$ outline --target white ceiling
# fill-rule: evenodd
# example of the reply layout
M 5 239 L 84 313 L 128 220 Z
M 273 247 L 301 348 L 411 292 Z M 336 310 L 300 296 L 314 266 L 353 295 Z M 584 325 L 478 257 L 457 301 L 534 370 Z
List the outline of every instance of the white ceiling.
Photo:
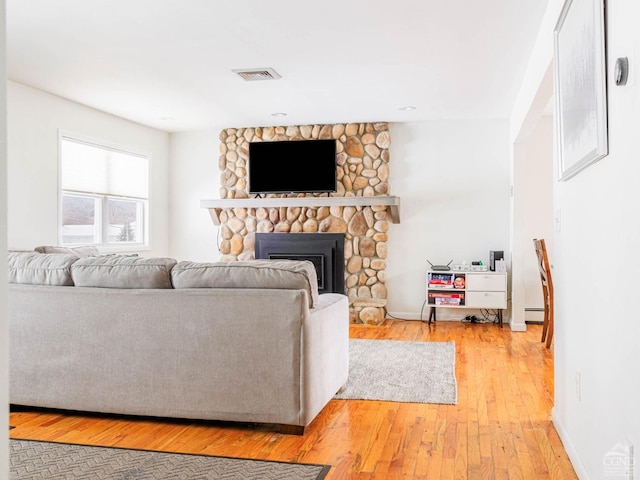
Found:
M 329 0 L 310 2 L 300 0 L 7 0 L 7 66 L 10 79 L 161 130 L 176 131 L 224 127 L 367 121 L 402 122 L 433 119 L 500 118 L 508 117 L 548 0 Z M 245 82 L 231 69 L 273 67 L 283 78 L 272 81 Z M 273 112 L 287 112 L 287 117 L 272 117 Z M 416 106 L 414 111 L 401 111 L 399 107 Z

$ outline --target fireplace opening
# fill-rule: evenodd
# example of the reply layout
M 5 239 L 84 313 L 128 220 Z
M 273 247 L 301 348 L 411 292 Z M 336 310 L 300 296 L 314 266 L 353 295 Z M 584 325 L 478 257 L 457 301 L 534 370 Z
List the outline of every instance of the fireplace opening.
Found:
M 344 274 L 344 235 L 333 233 L 255 233 L 255 259 L 275 259 L 308 260 L 313 263 L 317 273 L 319 293 L 345 293 Z

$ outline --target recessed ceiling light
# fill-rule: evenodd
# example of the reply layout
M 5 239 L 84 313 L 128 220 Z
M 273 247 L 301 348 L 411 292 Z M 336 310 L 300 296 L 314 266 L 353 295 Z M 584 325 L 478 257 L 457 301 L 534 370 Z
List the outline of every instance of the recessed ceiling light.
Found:
M 278 117 L 282 117 L 287 116 L 287 113 L 281 112 L 275 112 L 270 114 L 272 115 L 270 116 Z
M 400 107 L 399 110 L 404 111 L 411 111 L 416 109 L 416 107 L 414 106 L 403 106 L 405 107 Z
M 170 121 L 174 120 L 174 117 L 167 116 L 159 118 L 163 121 Z

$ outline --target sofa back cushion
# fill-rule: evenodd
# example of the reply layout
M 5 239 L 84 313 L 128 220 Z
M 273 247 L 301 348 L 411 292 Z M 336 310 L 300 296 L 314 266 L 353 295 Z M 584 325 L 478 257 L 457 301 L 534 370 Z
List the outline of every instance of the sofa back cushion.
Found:
M 94 256 L 99 255 L 99 251 L 97 247 L 93 246 L 64 247 L 61 246 L 37 246 L 34 250 L 40 253 L 55 254 L 53 253 L 73 254 L 79 257 L 83 257 Z
M 311 308 L 319 302 L 317 276 L 314 265 L 308 261 L 286 260 L 254 260 L 249 261 L 205 263 L 183 261 L 176 264 L 172 271 L 172 280 L 174 288 L 255 288 L 278 289 L 301 289 L 307 291 Z
M 93 257 L 81 258 L 74 263 L 71 270 L 72 277 L 75 285 L 81 287 L 93 287 L 139 289 L 172 289 L 171 278 L 171 270 L 176 263 L 176 259 L 161 257 L 153 258 L 122 256 L 108 256 L 106 257 Z
M 35 252 L 13 252 L 8 254 L 8 283 L 60 286 L 69 286 L 73 285 L 71 270 L 72 265 L 78 260 L 78 256 L 74 254 L 42 254 Z

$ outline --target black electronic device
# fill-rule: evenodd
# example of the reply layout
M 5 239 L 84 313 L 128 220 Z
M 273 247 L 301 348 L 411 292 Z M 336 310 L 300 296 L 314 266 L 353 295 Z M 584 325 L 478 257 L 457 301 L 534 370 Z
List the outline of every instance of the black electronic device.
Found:
M 489 267 L 490 271 L 495 271 L 495 262 L 498 260 L 504 260 L 504 251 L 490 251 Z
M 336 139 L 316 139 L 314 140 L 255 142 L 249 143 L 248 172 L 248 183 L 249 193 L 257 194 L 278 193 L 328 193 L 337 191 L 337 180 Z
M 450 266 L 453 260 L 451 260 L 448 264 L 444 265 L 436 265 L 432 264 L 428 259 L 427 261 L 431 267 L 431 270 L 438 271 L 447 271 L 451 270 Z

